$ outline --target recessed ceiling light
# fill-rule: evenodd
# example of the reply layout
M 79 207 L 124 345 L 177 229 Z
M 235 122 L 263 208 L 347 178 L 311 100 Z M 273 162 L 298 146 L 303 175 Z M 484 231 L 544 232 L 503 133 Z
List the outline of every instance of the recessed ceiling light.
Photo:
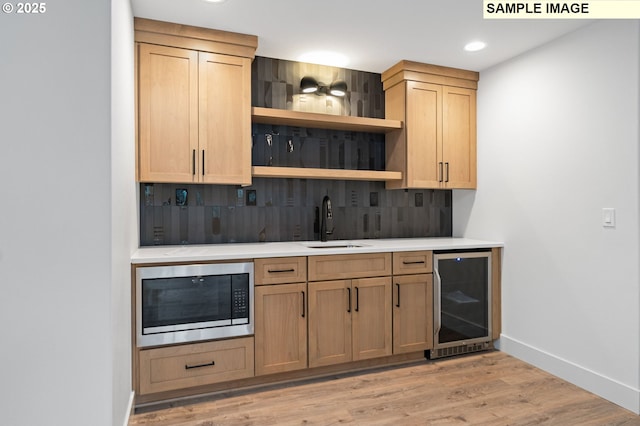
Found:
M 338 67 L 345 67 L 348 63 L 348 58 L 344 55 L 336 52 L 326 51 L 314 51 L 312 52 L 305 53 L 299 56 L 298 61 L 303 62 L 324 65 Z
M 471 52 L 473 52 L 481 50 L 485 48 L 487 44 L 481 41 L 474 41 L 465 45 L 464 50 Z
M 204 0 L 205 2 L 214 3 L 222 3 L 226 1 L 227 0 Z

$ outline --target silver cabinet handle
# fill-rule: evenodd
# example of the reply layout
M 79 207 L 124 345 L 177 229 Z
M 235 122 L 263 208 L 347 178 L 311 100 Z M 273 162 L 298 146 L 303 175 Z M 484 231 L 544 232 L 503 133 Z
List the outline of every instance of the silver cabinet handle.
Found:
M 438 343 L 439 342 L 438 335 L 440 331 L 441 327 L 441 278 L 438 269 L 434 268 L 435 277 L 434 294 L 434 336 Z

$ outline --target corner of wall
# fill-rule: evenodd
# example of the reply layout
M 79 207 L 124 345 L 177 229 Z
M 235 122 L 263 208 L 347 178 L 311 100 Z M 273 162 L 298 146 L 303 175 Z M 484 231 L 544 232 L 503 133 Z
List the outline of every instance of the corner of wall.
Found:
M 596 372 L 583 367 L 568 360 L 564 359 L 502 334 L 499 342 L 498 349 L 582 388 L 633 412 L 640 415 L 640 390 L 624 384 Z

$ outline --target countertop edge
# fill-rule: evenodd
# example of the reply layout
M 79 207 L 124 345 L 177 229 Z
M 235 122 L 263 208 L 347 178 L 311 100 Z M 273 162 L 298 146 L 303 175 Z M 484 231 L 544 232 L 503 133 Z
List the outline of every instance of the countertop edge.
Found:
M 479 240 L 464 238 L 447 237 L 443 238 L 409 238 L 365 240 L 331 241 L 324 243 L 317 241 L 272 242 L 258 243 L 238 243 L 184 246 L 164 246 L 142 247 L 134 252 L 131 258 L 132 265 L 139 265 L 163 263 L 198 262 L 284 257 L 368 253 L 413 251 L 422 250 L 454 250 L 477 249 L 504 247 L 504 242 Z M 343 244 L 349 247 L 334 247 L 338 244 Z M 323 246 L 323 248 L 313 248 L 308 246 Z

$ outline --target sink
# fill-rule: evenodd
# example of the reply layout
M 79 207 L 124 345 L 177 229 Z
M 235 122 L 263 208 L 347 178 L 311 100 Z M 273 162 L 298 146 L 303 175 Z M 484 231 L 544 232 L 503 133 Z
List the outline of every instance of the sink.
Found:
M 347 248 L 351 248 L 366 247 L 367 245 L 362 244 L 358 244 L 350 242 L 340 241 L 335 241 L 333 242 L 325 242 L 309 243 L 303 244 L 305 247 L 315 249 L 326 249 Z

